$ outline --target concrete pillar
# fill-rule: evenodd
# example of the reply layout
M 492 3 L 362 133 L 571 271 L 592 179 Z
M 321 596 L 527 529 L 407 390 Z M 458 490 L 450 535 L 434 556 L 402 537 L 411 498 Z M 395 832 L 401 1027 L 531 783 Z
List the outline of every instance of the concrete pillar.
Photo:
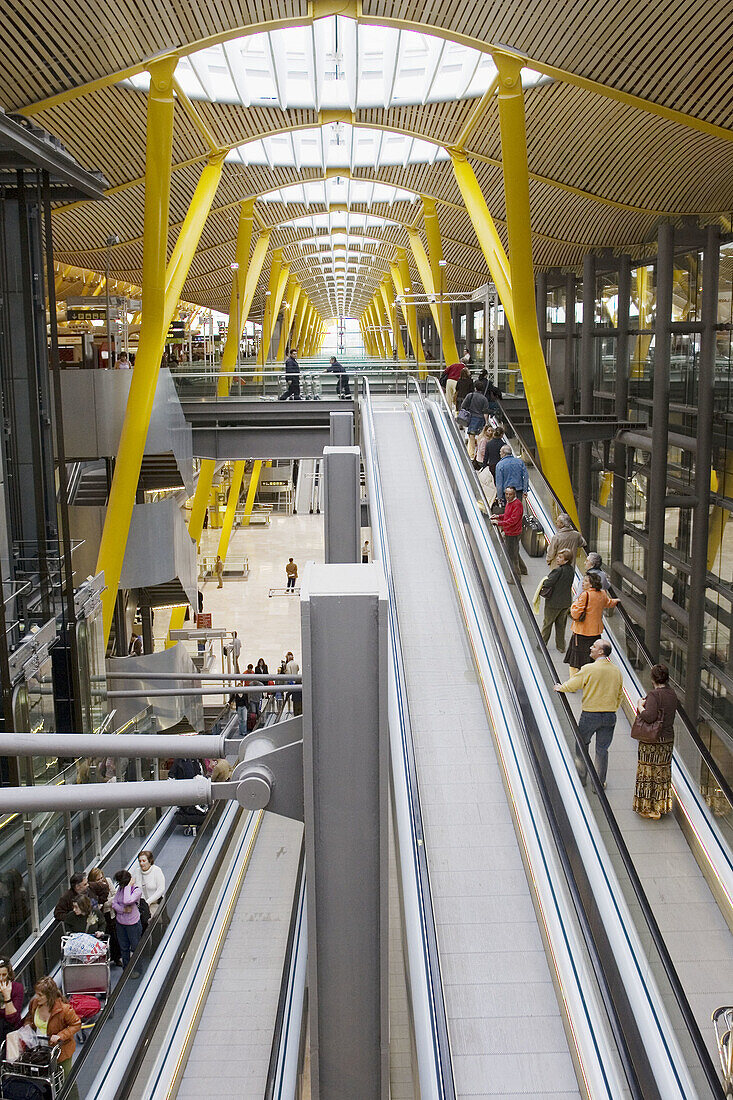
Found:
M 308 923 L 308 975 L 311 1059 L 311 1095 L 322 1100 L 386 1100 L 389 1090 L 388 1001 L 388 737 L 386 708 L 387 676 L 387 589 L 381 565 L 325 565 L 309 563 L 304 571 L 301 590 L 303 678 L 303 742 Z
M 352 447 L 354 444 L 354 415 L 350 412 L 330 412 L 330 446 L 339 448 L 344 447 Z
M 329 563 L 361 563 L 360 536 L 361 502 L 360 475 L 360 449 L 356 447 L 329 447 L 324 447 L 324 500 L 325 561 Z

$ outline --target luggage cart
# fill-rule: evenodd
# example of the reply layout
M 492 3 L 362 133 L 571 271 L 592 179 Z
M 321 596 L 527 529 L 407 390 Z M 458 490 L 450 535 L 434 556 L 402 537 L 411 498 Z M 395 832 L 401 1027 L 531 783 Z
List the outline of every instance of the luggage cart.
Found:
M 5 1100 L 53 1100 L 62 1092 L 64 1084 L 64 1074 L 59 1062 L 60 1047 L 50 1048 L 45 1044 L 41 1044 L 32 1051 L 25 1052 L 16 1062 L 8 1062 L 5 1057 L 5 1042 L 0 1047 L 0 1096 Z M 38 1050 L 48 1051 L 48 1059 L 43 1062 L 32 1060 Z
M 109 993 L 111 985 L 109 954 L 109 946 L 106 941 L 100 940 L 105 949 L 104 954 L 88 960 L 86 956 L 78 956 L 67 953 L 67 944 L 69 937 L 63 936 L 61 943 L 62 952 L 61 975 L 61 988 L 64 995 L 68 997 L 73 994 L 90 994 L 100 997 L 106 997 Z
M 733 1041 L 731 1033 L 733 1029 L 733 1006 L 724 1006 L 715 1010 L 712 1015 L 712 1019 L 715 1030 L 722 1072 L 726 1098 L 733 1100 Z

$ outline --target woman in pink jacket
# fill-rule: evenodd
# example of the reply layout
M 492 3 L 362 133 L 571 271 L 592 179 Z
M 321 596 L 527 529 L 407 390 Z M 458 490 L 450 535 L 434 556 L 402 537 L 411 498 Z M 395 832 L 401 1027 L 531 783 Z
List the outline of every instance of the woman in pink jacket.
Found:
M 120 948 L 123 968 L 127 966 L 142 936 L 142 925 L 138 904 L 142 894 L 141 887 L 135 884 L 129 871 L 123 868 L 113 876 L 118 888 L 112 901 L 112 907 L 115 911 L 117 936 Z M 133 976 L 140 976 L 133 972 Z

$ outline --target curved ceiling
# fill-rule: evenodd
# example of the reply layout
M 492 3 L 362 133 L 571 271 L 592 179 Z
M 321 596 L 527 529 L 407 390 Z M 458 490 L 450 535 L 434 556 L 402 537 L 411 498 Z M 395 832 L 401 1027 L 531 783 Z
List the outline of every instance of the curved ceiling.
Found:
M 279 0 L 278 4 L 199 0 L 194 12 L 166 0 L 143 10 L 134 0 L 119 0 L 113 7 L 96 0 L 34 0 L 31 26 L 10 15 L 2 28 L 1 99 L 7 111 L 27 110 L 87 168 L 99 168 L 111 184 L 107 201 L 58 209 L 53 216 L 58 260 L 103 271 L 107 236 L 117 234 L 122 243 L 111 252 L 111 274 L 135 284 L 141 280 L 145 122 L 144 62 L 162 52 L 179 51 L 177 78 L 182 93 L 174 123 L 171 247 L 208 154 L 202 132 L 229 150 L 218 192 L 182 298 L 227 310 L 239 202 L 257 194 L 256 217 L 261 226 L 272 226 L 271 247 L 279 248 L 324 318 L 346 303 L 355 315 L 365 308 L 400 247 L 407 249 L 412 283 L 421 286 L 408 249 L 411 228 L 425 240 L 419 194 L 436 198 L 443 245 L 446 291 L 467 291 L 486 280 L 488 271 L 460 197 L 446 149 L 467 134 L 466 151 L 506 248 L 498 112 L 491 91 L 495 69 L 489 50 L 498 44 L 523 54 L 534 256 L 537 267 L 578 267 L 589 247 L 644 252 L 660 218 L 715 220 L 733 208 L 733 133 L 726 128 L 733 104 L 733 72 L 726 63 L 727 45 L 733 37 L 733 11 L 712 8 L 705 0 L 687 0 L 684 16 L 619 0 L 609 20 L 592 0 L 572 0 L 562 8 L 543 0 L 528 6 L 442 0 L 424 11 L 432 26 L 421 26 L 404 0 L 346 0 L 343 17 L 303 0 Z M 268 270 L 264 270 L 252 310 L 261 310 Z

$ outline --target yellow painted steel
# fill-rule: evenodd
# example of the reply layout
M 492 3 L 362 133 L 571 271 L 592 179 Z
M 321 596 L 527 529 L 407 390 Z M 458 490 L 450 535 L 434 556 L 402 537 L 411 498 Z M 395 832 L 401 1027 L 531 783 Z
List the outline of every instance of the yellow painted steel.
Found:
M 435 299 L 435 294 L 430 263 L 417 229 L 410 227 L 408 233 L 410 245 L 425 293 L 428 297 L 428 302 L 435 325 L 440 331 L 440 315 Z M 413 294 L 416 289 L 413 284 Z
M 297 283 L 290 327 L 290 338 L 288 343 L 283 351 L 283 359 L 286 351 L 289 347 L 297 347 L 297 336 L 300 317 L 305 305 L 305 294 L 300 283 Z
M 521 63 L 514 57 L 497 51 L 494 56 L 500 79 L 498 94 L 505 196 L 508 232 L 514 338 L 523 379 L 525 392 L 543 472 L 574 522 L 578 523 L 578 516 L 537 323 L 532 252 L 524 99 L 521 81 Z M 475 190 L 473 205 L 481 204 L 490 218 L 474 176 Z
M 297 331 L 294 345 L 299 351 L 301 346 L 300 344 L 301 338 L 304 335 L 306 320 L 312 308 L 310 301 L 306 293 L 303 291 L 303 303 L 299 318 Z
M 416 305 L 409 299 L 412 292 L 411 280 L 406 251 L 402 248 L 396 248 L 396 262 L 391 267 L 393 281 L 398 292 L 402 299 L 402 309 L 407 325 L 412 349 L 422 376 L 424 376 L 425 356 L 419 329 Z
M 463 128 L 455 146 L 457 150 L 463 150 L 478 126 L 492 101 L 493 101 L 497 88 L 499 79 L 497 74 L 479 101 Z
M 599 505 L 605 508 L 610 497 L 613 479 L 613 475 L 611 471 L 604 471 L 601 480 L 599 495 Z
M 271 265 L 263 316 L 262 337 L 257 357 L 257 368 L 254 378 L 255 384 L 261 380 L 263 367 L 267 361 L 274 324 L 278 312 L 289 270 L 289 264 L 283 281 L 284 266 L 282 262 L 283 248 L 278 248 L 271 253 Z
M 365 354 L 370 358 L 374 358 L 374 346 L 367 329 L 367 325 L 364 314 L 359 319 L 359 324 L 363 341 Z
M 253 464 L 245 505 L 242 523 L 243 526 L 249 526 L 259 480 L 262 465 L 262 461 L 256 460 Z
M 638 310 L 638 326 L 639 330 L 650 328 L 652 323 L 651 318 L 653 311 L 653 294 L 650 277 L 650 269 L 640 264 L 634 271 L 636 285 L 634 294 L 634 280 L 632 275 L 632 302 L 636 298 Z M 652 337 L 651 333 L 647 334 L 639 333 L 635 339 L 631 358 L 630 377 L 637 380 L 643 378 Z
M 301 291 L 300 284 L 295 276 L 291 276 L 288 281 L 284 298 L 284 308 L 283 319 L 276 358 L 278 363 L 283 361 L 290 334 L 295 318 L 295 314 Z
M 439 326 L 443 355 L 446 364 L 457 363 L 460 358 L 454 334 L 450 304 L 443 299 L 447 289 L 445 282 L 445 267 L 440 267 L 443 259 L 439 225 L 435 201 L 423 195 L 422 202 L 425 229 L 428 245 L 428 256 L 432 278 L 432 292 L 436 295 L 439 318 Z
M 381 293 L 378 287 L 373 300 L 373 309 L 382 344 L 385 359 L 392 360 L 393 348 L 391 340 L 391 331 L 387 331 L 389 324 L 389 318 L 386 318 L 386 326 L 383 310 L 383 305 Z
M 109 636 L 154 398 L 167 326 L 165 325 L 167 244 L 174 106 L 173 81 L 176 59 L 167 58 L 151 65 L 147 115 L 145 207 L 144 221 L 146 238 L 143 259 L 143 322 L 126 412 L 117 453 L 115 467 L 95 571 L 104 571 L 105 587 L 102 596 L 105 643 Z
M 203 168 L 186 217 L 181 228 L 166 270 L 165 301 L 165 329 L 167 330 L 180 301 L 180 296 L 202 233 L 203 228 L 209 213 L 221 178 L 225 153 L 219 152 L 211 157 L 207 165 Z
M 174 77 L 173 86 L 177 99 L 191 122 L 208 147 L 211 153 L 225 152 L 222 148 L 221 143 L 217 142 L 207 125 L 178 82 Z
M 373 298 L 369 303 L 367 307 L 366 313 L 376 347 L 377 351 L 377 357 L 381 359 L 386 359 L 386 349 L 376 307 L 375 299 Z
M 392 329 L 392 342 L 397 351 L 398 362 L 405 363 L 407 358 L 396 308 L 395 297 L 391 279 L 388 274 L 380 285 L 380 291 Z
M 711 510 L 709 519 L 707 565 L 708 571 L 715 573 L 717 560 L 722 549 L 725 530 L 730 514 L 727 508 L 715 505 Z M 733 497 L 733 450 L 727 450 L 722 475 L 716 475 L 714 487 L 711 479 L 711 490 L 726 498 Z M 722 577 L 723 571 L 718 567 L 718 575 Z
M 226 510 L 221 530 L 217 553 L 223 562 L 226 562 L 228 549 L 244 474 L 245 464 L 244 460 L 238 460 L 233 464 Z

